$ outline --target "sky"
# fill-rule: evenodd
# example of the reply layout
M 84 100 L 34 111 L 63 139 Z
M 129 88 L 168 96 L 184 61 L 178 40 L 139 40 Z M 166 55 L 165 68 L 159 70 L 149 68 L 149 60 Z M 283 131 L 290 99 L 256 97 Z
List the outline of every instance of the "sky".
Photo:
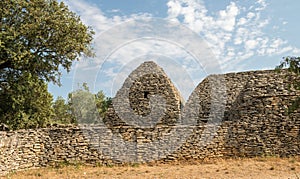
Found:
M 300 27 L 298 22 L 300 1 L 290 0 L 241 0 L 237 1 L 227 0 L 218 1 L 213 0 L 91 0 L 62 0 L 72 11 L 79 15 L 83 23 L 93 28 L 95 32 L 93 46 L 96 56 L 92 58 L 82 57 L 79 61 L 74 63 L 72 69 L 69 73 L 62 69 L 61 88 L 50 83 L 48 88 L 55 98 L 59 96 L 67 98 L 68 93 L 79 88 L 81 83 L 86 82 L 93 93 L 103 90 L 106 95 L 113 97 L 129 74 L 144 61 L 154 61 L 163 68 L 182 95 L 186 99 L 198 84 L 206 77 L 211 74 L 219 74 L 244 71 L 274 69 L 285 56 L 300 56 L 300 38 L 298 34 Z

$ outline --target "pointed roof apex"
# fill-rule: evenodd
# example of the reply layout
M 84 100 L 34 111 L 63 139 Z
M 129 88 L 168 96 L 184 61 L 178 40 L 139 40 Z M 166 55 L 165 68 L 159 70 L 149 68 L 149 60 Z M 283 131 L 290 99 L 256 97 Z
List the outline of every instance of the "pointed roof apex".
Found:
M 119 118 L 123 120 L 128 124 L 134 126 L 138 126 L 144 128 L 152 128 L 159 124 L 168 125 L 172 125 L 179 119 L 181 103 L 181 95 L 162 68 L 152 61 L 145 61 L 133 71 L 131 73 L 126 79 L 123 85 L 116 94 L 115 98 L 113 98 L 114 110 Z
M 148 64 L 157 65 L 154 61 L 145 61 L 144 64 Z
M 162 69 L 158 64 L 153 61 L 147 61 L 143 62 L 139 67 L 138 65 L 137 70 L 138 68 L 142 68 L 143 66 L 143 68 L 147 67 L 158 68 Z
M 164 71 L 158 64 L 153 61 L 146 61 L 144 62 L 137 67 L 129 76 L 129 78 L 135 77 L 138 76 L 142 76 L 146 74 L 151 74 L 155 73 L 167 77 L 166 73 Z

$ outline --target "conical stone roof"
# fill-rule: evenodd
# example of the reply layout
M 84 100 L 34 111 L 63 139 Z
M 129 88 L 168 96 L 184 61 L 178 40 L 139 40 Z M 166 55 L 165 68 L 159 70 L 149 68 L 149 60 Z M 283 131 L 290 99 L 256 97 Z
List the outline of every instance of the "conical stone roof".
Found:
M 152 61 L 148 61 L 143 63 L 128 76 L 120 90 L 118 91 L 113 99 L 113 104 L 108 111 L 104 123 L 114 132 L 122 133 L 123 137 L 129 140 L 134 139 L 134 135 L 136 135 L 136 130 L 143 131 L 151 131 L 155 130 L 157 126 L 165 126 L 166 130 L 175 124 L 180 115 L 180 108 L 182 104 L 180 93 L 178 91 L 166 74 L 162 68 Z M 130 135 L 127 129 L 133 129 Z

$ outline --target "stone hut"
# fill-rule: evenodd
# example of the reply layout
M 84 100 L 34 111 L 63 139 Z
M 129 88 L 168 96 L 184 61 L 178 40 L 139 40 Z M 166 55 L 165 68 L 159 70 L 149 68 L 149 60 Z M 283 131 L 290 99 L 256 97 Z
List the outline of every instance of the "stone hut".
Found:
M 178 91 L 166 74 L 162 68 L 152 61 L 148 61 L 143 63 L 128 76 L 120 90 L 118 91 L 113 99 L 113 103 L 108 110 L 106 117 L 103 121 L 114 133 L 120 133 L 125 140 L 134 141 L 136 140 L 137 135 L 147 135 L 147 133 L 151 133 L 151 135 L 162 135 L 171 129 L 171 127 L 175 125 L 180 116 L 180 110 L 183 105 L 183 99 Z
M 284 70 L 279 72 L 273 71 L 256 71 L 218 75 L 211 75 L 202 81 L 195 89 L 187 101 L 179 119 L 180 113 L 180 96 L 178 92 L 161 68 L 152 62 L 145 62 L 133 72 L 128 77 L 114 99 L 114 105 L 110 107 L 108 114 L 104 120 L 106 127 L 102 124 L 93 126 L 84 125 L 80 126 L 71 126 L 57 125 L 47 128 L 10 131 L 0 131 L 0 176 L 12 171 L 22 170 L 30 168 L 45 167 L 50 165 L 54 166 L 62 162 L 75 163 L 86 163 L 97 165 L 125 164 L 135 162 L 149 162 L 154 161 L 160 163 L 172 161 L 188 161 L 203 160 L 211 158 L 224 158 L 274 156 L 287 157 L 300 156 L 300 108 L 288 115 L 287 109 L 300 95 L 299 90 L 290 87 L 291 81 L 300 81 L 299 76 Z M 222 106 L 222 95 L 217 95 L 226 93 L 224 106 L 224 113 L 218 124 L 212 119 L 219 113 Z M 182 121 L 189 121 L 190 117 L 185 114 L 194 114 L 197 123 L 193 126 L 180 125 Z

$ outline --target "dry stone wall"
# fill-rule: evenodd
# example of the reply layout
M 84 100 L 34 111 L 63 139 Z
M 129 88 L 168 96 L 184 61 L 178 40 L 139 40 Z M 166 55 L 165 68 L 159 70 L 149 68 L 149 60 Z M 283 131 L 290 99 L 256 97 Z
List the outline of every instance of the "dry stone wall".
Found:
M 199 159 L 217 157 L 246 157 L 265 156 L 267 155 L 285 157 L 299 155 L 300 153 L 300 111 L 298 110 L 289 115 L 285 112 L 295 98 L 300 95 L 295 89 L 289 89 L 290 80 L 300 80 L 283 70 L 280 74 L 274 71 L 251 71 L 253 72 L 234 73 L 221 75 L 225 77 L 227 91 L 227 96 L 226 109 L 221 123 L 218 127 L 217 133 L 212 140 L 207 146 L 203 147 L 199 145 L 204 130 L 207 123 L 205 119 L 205 112 L 200 112 L 199 119 L 199 125 L 195 128 L 193 133 L 183 146 L 169 157 L 179 159 Z M 209 110 L 205 107 L 209 106 L 209 93 L 204 91 L 210 86 L 209 82 L 206 78 L 196 89 L 201 97 L 201 105 L 204 105 L 202 109 Z M 207 98 L 203 98 L 203 96 L 208 96 Z M 213 77 L 218 77 L 218 74 Z
M 54 126 L 47 128 L 32 130 L 6 131 L 0 131 L 0 174 L 4 174 L 10 171 L 53 165 L 61 162 L 76 163 L 76 162 L 94 164 L 119 164 L 127 161 L 136 162 L 147 162 L 155 156 L 158 162 L 165 162 L 175 160 L 190 160 L 220 157 L 224 158 L 231 157 L 250 157 L 270 155 L 283 157 L 300 155 L 300 110 L 296 111 L 289 115 L 286 112 L 287 108 L 296 97 L 300 95 L 295 89 L 289 89 L 289 81 L 298 79 L 284 70 L 279 73 L 274 71 L 256 71 L 218 75 L 212 75 L 203 80 L 196 88 L 194 93 L 198 98 L 191 97 L 185 105 L 197 103 L 201 107 L 196 111 L 197 117 L 197 122 L 191 126 L 176 125 L 177 121 L 173 121 L 179 114 L 181 99 L 179 93 L 159 67 L 154 67 L 160 72 L 158 76 L 147 74 L 141 79 L 136 77 L 132 81 L 130 97 L 132 102 L 131 107 L 136 115 L 144 116 L 149 113 L 148 95 L 159 93 L 165 96 L 168 94 L 159 88 L 168 85 L 171 109 L 164 112 L 176 114 L 174 118 L 169 116 L 157 125 L 140 129 L 136 126 L 127 124 L 119 118 L 112 107 L 103 125 L 91 127 L 87 126 Z M 226 95 L 225 111 L 220 123 L 212 121 L 210 117 L 211 104 L 215 97 L 210 93 L 213 86 L 212 80 L 223 78 L 225 87 L 219 90 Z M 109 137 L 118 133 L 124 141 L 136 143 L 128 148 L 129 153 L 119 160 L 117 156 L 123 154 L 121 149 L 113 148 L 115 156 L 106 155 L 111 151 L 108 151 L 115 141 Z M 155 141 L 174 134 L 174 128 L 177 137 L 169 138 L 170 145 L 182 142 L 173 152 L 168 153 L 150 152 L 166 150 L 163 145 L 149 145 Z M 205 135 L 212 136 L 211 141 L 202 143 Z M 158 83 L 155 89 L 156 79 L 163 79 L 166 84 Z M 191 131 L 190 135 L 183 141 L 182 137 L 187 131 Z M 152 81 L 149 86 L 143 83 L 144 80 Z M 205 130 L 211 125 L 215 130 Z M 141 65 L 147 66 L 156 65 L 149 63 Z M 190 113 L 195 113 L 191 107 Z

